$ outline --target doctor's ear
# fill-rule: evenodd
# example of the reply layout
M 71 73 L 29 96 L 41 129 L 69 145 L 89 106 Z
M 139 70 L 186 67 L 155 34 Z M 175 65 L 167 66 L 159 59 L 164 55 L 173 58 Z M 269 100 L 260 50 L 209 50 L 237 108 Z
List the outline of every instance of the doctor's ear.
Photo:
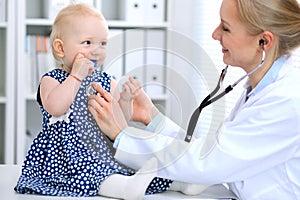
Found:
M 275 38 L 274 34 L 268 31 L 265 31 L 260 35 L 261 39 L 259 41 L 259 46 L 262 47 L 263 47 L 263 49 L 267 51 L 268 50 L 274 45 L 274 42 Z
M 60 57 L 64 57 L 64 54 L 63 41 L 59 39 L 56 39 L 54 40 L 52 46 L 53 44 L 53 49 L 58 56 Z

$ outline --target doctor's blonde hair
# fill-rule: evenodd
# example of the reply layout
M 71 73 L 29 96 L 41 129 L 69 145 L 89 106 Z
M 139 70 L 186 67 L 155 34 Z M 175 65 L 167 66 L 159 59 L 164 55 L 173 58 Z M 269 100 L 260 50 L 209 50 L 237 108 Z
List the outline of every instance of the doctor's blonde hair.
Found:
M 53 41 L 56 39 L 62 39 L 64 31 L 65 25 L 71 20 L 75 20 L 74 17 L 94 16 L 107 23 L 106 20 L 102 14 L 97 10 L 91 6 L 87 4 L 81 3 L 77 3 L 75 4 L 71 4 L 61 10 L 57 15 L 55 19 L 53 24 L 52 29 L 50 36 L 50 41 L 53 57 L 59 62 L 61 62 L 61 59 L 56 53 L 53 46 Z
M 248 32 L 253 35 L 257 35 L 265 31 L 269 31 L 273 33 L 277 37 L 275 40 L 274 57 L 277 58 L 285 54 L 289 54 L 291 51 L 300 46 L 300 6 L 297 0 L 236 0 L 239 13 L 241 21 L 245 23 L 247 28 Z

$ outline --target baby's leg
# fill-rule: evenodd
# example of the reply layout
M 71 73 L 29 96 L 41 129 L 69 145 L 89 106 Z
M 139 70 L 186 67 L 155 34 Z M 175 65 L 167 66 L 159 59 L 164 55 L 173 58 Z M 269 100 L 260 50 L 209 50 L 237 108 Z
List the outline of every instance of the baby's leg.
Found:
M 143 197 L 148 186 L 153 179 L 157 174 L 157 160 L 156 158 L 152 158 L 144 164 L 144 166 L 132 176 L 127 176 L 119 174 L 113 174 L 111 175 L 101 184 L 99 192 L 100 195 L 115 198 L 127 199 L 134 200 L 143 199 Z
M 210 186 L 208 185 L 197 184 L 181 182 L 177 181 L 173 181 L 173 182 L 168 190 L 177 191 L 181 192 L 187 195 L 197 195 L 199 194 L 206 189 L 206 188 Z

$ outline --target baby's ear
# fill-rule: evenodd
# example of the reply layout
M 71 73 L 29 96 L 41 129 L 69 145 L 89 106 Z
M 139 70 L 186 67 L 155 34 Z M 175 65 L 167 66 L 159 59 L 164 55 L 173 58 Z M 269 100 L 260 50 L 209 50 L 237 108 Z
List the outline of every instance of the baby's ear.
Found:
M 57 56 L 63 58 L 64 56 L 64 54 L 63 41 L 59 39 L 55 39 L 53 42 L 53 49 Z

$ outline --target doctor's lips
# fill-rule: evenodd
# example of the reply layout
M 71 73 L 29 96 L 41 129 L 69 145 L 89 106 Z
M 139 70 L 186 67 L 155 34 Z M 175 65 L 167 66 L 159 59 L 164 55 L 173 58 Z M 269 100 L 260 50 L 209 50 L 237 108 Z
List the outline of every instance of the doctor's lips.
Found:
M 228 50 L 224 48 L 222 48 L 222 53 L 224 53 L 228 52 Z

